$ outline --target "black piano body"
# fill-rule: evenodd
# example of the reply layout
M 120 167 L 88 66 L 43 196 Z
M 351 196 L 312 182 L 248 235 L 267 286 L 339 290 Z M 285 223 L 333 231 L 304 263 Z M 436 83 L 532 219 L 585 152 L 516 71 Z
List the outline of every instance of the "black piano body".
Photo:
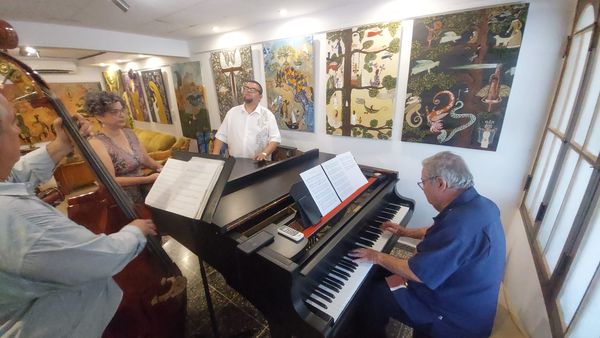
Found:
M 366 177 L 370 179 L 369 186 L 361 193 L 346 201 L 346 206 L 337 212 L 308 238 L 297 243 L 277 234 L 276 227 L 282 220 L 291 218 L 295 210 L 294 202 L 289 193 L 290 187 L 300 180 L 300 173 L 334 157 L 330 154 L 322 153 L 315 149 L 298 156 L 270 164 L 264 165 L 248 159 L 237 159 L 214 213 L 211 222 L 199 221 L 153 209 L 152 213 L 160 231 L 171 236 L 221 273 L 228 284 L 251 302 L 267 318 L 272 337 L 334 337 L 346 323 L 352 311 L 350 305 L 335 310 L 341 313 L 334 318 L 312 304 L 327 303 L 319 296 L 310 297 L 313 291 L 322 296 L 321 290 L 336 290 L 339 285 L 328 284 L 315 291 L 323 278 L 338 282 L 342 280 L 326 277 L 332 268 L 348 251 L 356 246 L 354 239 L 378 214 L 387 205 L 401 205 L 403 212 L 397 222 L 406 225 L 414 209 L 414 202 L 395 194 L 396 172 L 364 166 L 360 166 Z M 250 254 L 243 253 L 237 246 L 261 230 L 274 233 L 275 241 Z M 398 237 L 389 235 L 390 239 L 384 240 L 380 251 L 390 252 Z M 349 305 L 362 291 L 359 284 L 357 293 L 346 301 Z M 371 278 L 375 269 L 370 269 L 364 280 Z M 296 222 L 301 218 L 296 214 Z

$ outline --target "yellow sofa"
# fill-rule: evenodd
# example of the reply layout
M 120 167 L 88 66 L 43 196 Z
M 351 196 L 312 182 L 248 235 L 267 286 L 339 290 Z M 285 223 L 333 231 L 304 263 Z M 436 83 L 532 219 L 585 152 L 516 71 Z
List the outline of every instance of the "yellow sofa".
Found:
M 95 177 L 87 163 L 77 155 L 73 155 L 64 159 L 54 172 L 54 176 L 58 186 L 64 194 L 69 194 L 74 190 L 83 187 L 91 185 L 95 182 Z M 173 150 L 180 150 L 187 151 L 191 140 L 184 137 L 176 137 L 172 135 L 160 132 L 133 128 L 134 132 L 149 154 L 154 159 L 158 161 L 163 161 L 170 157 Z

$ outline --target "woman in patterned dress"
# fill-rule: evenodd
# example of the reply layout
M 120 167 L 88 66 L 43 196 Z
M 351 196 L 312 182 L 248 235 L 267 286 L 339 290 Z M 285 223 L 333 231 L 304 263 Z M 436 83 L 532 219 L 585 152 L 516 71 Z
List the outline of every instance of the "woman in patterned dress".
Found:
M 91 145 L 98 155 L 104 165 L 113 176 L 118 184 L 121 185 L 134 202 L 143 202 L 149 186 L 155 181 L 162 167 L 158 162 L 151 158 L 132 130 L 127 127 L 127 115 L 124 109 L 124 103 L 121 97 L 113 93 L 107 92 L 89 93 L 86 97 L 85 109 L 88 113 L 96 118 L 102 124 L 102 131 L 89 141 Z M 142 168 L 150 168 L 157 172 L 147 176 L 142 175 Z

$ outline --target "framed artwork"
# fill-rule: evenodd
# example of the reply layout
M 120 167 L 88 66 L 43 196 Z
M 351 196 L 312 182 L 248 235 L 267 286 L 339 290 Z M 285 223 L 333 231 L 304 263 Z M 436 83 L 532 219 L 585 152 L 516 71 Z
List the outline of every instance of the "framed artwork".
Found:
M 400 45 L 400 22 L 373 24 L 326 33 L 327 52 L 326 63 L 327 80 L 326 87 L 326 128 L 327 134 L 365 138 L 390 139 L 393 124 Z
M 243 84 L 247 81 L 253 79 L 252 59 L 251 48 L 250 46 L 236 48 L 211 52 L 210 59 L 217 95 L 219 110 L 219 114 L 222 121 L 228 111 L 233 107 L 243 103 L 243 98 L 241 92 Z
M 146 95 L 151 113 L 155 122 L 166 124 L 172 124 L 172 118 L 169 107 L 164 83 L 162 73 L 160 69 L 156 69 L 154 70 L 142 71 L 141 75 L 144 87 L 146 91 Z
M 195 139 L 207 132 L 211 130 L 208 110 L 206 105 L 205 88 L 202 84 L 201 71 L 200 62 L 189 62 L 171 65 L 177 103 L 183 134 L 186 137 Z
M 133 116 L 132 112 L 134 111 L 132 105 L 130 98 L 126 91 L 122 78 L 122 74 L 121 70 L 115 69 L 110 69 L 101 73 L 105 84 L 106 91 L 112 92 L 118 95 L 123 99 L 125 103 L 124 108 L 128 116 L 128 124 L 133 128 Z
M 313 89 L 314 85 L 313 70 L 314 59 L 313 52 L 313 40 L 311 36 L 307 37 L 280 40 L 263 43 L 263 50 L 265 69 L 267 101 L 269 102 L 269 108 L 274 114 L 277 120 L 279 128 L 293 130 L 314 132 L 314 104 Z
M 514 4 L 414 20 L 410 70 L 402 136 L 402 141 L 443 145 L 494 151 L 497 147 L 514 76 L 529 4 Z
M 51 141 L 55 139 L 56 135 L 52 125 L 53 121 L 58 117 L 55 111 L 46 107 L 42 106 L 34 108 L 28 100 L 20 100 L 15 103 L 14 107 L 16 112 L 17 122 L 20 129 L 19 136 L 23 145 L 32 144 Z M 49 84 L 49 88 L 62 102 L 69 113 L 72 114 L 78 113 L 83 114 L 87 113 L 83 110 L 85 102 L 85 97 L 88 92 L 97 92 L 101 90 L 101 85 L 98 81 L 88 83 L 59 83 Z M 3 89 L 3 94 L 8 98 L 12 98 L 20 92 L 11 84 L 7 84 Z
M 145 100 L 140 77 L 138 73 L 130 69 L 128 72 L 122 72 L 121 75 L 123 85 L 125 89 L 125 94 L 127 98 L 126 102 L 128 102 L 134 119 L 138 121 L 142 121 L 147 122 L 156 121 L 156 117 L 154 115 L 151 117 Z

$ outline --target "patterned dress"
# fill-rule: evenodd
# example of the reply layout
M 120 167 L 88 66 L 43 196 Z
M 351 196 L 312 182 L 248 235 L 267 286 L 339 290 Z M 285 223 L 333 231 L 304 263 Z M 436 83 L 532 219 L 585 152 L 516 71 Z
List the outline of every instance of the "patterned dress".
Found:
M 104 145 L 112 161 L 115 172 L 115 176 L 120 177 L 137 177 L 142 176 L 142 154 L 143 154 L 139 140 L 131 129 L 124 128 L 123 131 L 133 152 L 133 154 L 115 144 L 110 137 L 102 133 L 100 133 L 96 136 Z M 135 185 L 122 187 L 127 194 L 131 197 L 134 202 L 139 203 L 144 201 L 145 196 L 149 190 L 149 185 L 143 184 L 145 185 Z

